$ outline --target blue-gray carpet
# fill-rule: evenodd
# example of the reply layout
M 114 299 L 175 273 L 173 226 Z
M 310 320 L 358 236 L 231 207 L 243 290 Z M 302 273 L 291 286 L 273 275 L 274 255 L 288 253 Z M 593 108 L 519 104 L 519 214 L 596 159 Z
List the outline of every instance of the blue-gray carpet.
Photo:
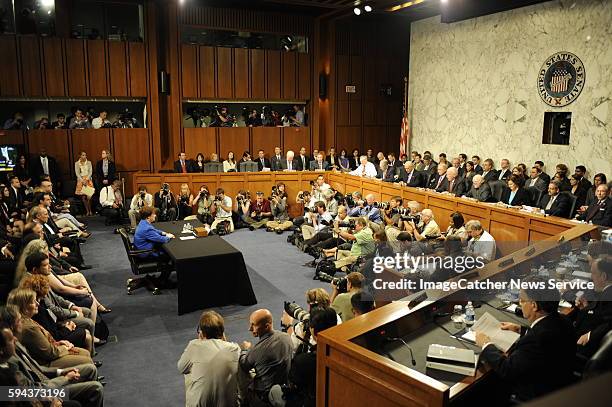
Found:
M 114 234 L 112 227 L 105 227 L 99 219 L 90 219 L 89 224 L 93 235 L 82 248 L 86 262 L 95 268 L 84 272 L 99 300 L 114 311 L 104 317 L 112 335 L 117 337 L 117 342 L 111 342 L 99 348 L 99 359 L 104 361 L 99 373 L 106 376 L 105 407 L 136 406 L 184 406 L 184 394 L 183 377 L 177 371 L 176 364 L 187 342 L 195 337 L 200 311 L 178 317 L 176 291 L 167 289 L 160 295 L 154 296 L 143 288 L 128 296 L 125 289 L 125 282 L 131 275 L 129 264 L 119 235 Z M 280 235 L 259 230 L 253 232 L 243 229 L 224 237 L 231 244 L 242 251 L 258 302 L 255 306 L 227 306 L 214 309 L 225 318 L 226 333 L 229 339 L 239 343 L 244 340 L 253 340 L 248 330 L 248 316 L 256 308 L 269 308 L 275 316 L 275 325 L 278 329 L 284 300 L 294 300 L 304 305 L 304 293 L 308 288 L 330 286 L 311 279 L 315 269 L 301 266 L 312 258 L 286 242 L 287 233 Z

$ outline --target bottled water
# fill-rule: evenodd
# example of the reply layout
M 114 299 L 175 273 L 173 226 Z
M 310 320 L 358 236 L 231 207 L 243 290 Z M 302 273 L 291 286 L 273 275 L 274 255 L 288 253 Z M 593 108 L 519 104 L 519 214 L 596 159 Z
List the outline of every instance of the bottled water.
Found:
M 468 302 L 465 308 L 465 322 L 468 327 L 470 327 L 474 324 L 475 320 L 475 313 L 473 305 L 471 301 L 468 301 Z

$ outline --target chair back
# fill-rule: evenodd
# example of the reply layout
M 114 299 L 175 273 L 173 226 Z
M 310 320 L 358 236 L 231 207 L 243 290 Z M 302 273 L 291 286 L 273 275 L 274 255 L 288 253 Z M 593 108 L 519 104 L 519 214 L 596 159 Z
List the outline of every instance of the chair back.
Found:
M 223 164 L 218 162 L 210 162 L 204 164 L 204 172 L 207 173 L 212 173 L 223 172 Z
M 543 191 L 535 187 L 527 187 L 525 188 L 529 195 L 530 196 L 531 206 L 536 207 L 538 207 L 542 196 L 543 195 Z
M 258 167 L 257 162 L 249 161 L 247 162 L 243 162 L 239 163 L 238 170 L 240 172 L 258 172 Z
M 570 200 L 570 209 L 569 213 L 567 217 L 571 219 L 575 213 L 577 200 L 577 196 L 568 191 L 563 191 L 559 194 L 564 194 L 568 196 Z
M 609 331 L 601 342 L 600 347 L 587 363 L 584 370 L 583 377 L 585 379 L 599 375 L 607 371 L 612 371 L 612 331 Z
M 501 199 L 505 186 L 506 188 L 506 183 L 502 181 L 498 180 L 495 180 L 488 183 L 491 189 L 491 193 L 493 198 L 494 198 L 495 202 L 497 202 L 501 201 Z

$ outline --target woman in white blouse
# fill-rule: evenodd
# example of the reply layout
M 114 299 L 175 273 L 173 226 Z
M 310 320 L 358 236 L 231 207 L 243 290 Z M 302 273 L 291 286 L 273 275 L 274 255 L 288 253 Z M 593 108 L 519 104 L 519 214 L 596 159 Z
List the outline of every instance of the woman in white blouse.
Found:
M 235 159 L 234 154 L 231 150 L 229 153 L 228 151 L 228 158 L 223 163 L 223 168 L 224 172 L 236 172 L 236 163 Z
M 80 195 L 83 201 L 86 211 L 86 216 L 91 216 L 93 215 L 91 207 L 91 199 L 95 191 L 93 187 L 92 176 L 93 173 L 91 161 L 88 160 L 86 154 L 83 150 L 80 154 L 79 158 L 75 163 L 75 172 L 77 180 L 75 195 Z

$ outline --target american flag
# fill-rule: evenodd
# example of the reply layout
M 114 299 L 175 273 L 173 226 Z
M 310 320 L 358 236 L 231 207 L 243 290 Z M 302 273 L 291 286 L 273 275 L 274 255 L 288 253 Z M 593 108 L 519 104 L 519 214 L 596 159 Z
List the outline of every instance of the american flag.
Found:
M 550 86 L 552 92 L 563 92 L 567 91 L 569 81 L 572 77 L 571 74 L 564 69 L 560 69 L 555 71 L 551 79 Z
M 404 111 L 404 114 L 402 120 L 400 139 L 400 147 L 399 151 L 400 157 L 407 152 L 409 144 L 410 132 L 409 124 L 407 115 L 407 111 Z

